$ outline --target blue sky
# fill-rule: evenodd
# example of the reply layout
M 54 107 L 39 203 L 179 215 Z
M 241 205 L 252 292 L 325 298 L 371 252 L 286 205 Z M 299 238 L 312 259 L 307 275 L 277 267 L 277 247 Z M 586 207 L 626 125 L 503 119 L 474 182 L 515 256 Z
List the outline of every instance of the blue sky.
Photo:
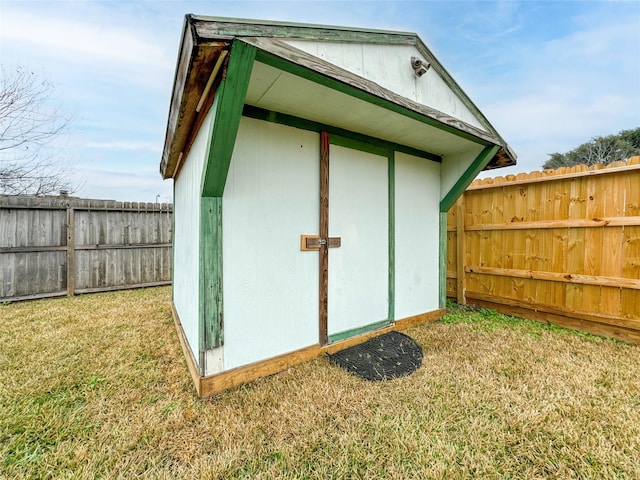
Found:
M 77 196 L 133 201 L 171 200 L 172 181 L 163 181 L 158 173 L 183 18 L 185 13 L 337 25 L 416 32 L 520 157 L 517 166 L 492 172 L 493 175 L 539 170 L 550 152 L 567 151 L 597 135 L 614 134 L 621 130 L 640 127 L 640 1 L 613 2 L 459 1 L 334 2 L 222 1 L 22 1 L 0 0 L 0 61 L 6 69 L 22 65 L 51 79 L 57 86 L 57 99 L 75 117 L 67 135 L 60 139 L 83 185 Z

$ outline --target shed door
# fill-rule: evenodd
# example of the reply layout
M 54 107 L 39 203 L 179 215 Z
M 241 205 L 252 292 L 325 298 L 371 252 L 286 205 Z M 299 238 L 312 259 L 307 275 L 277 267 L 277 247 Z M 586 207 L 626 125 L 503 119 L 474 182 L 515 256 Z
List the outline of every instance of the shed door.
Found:
M 328 249 L 328 285 L 327 330 L 329 342 L 340 340 L 381 326 L 389 322 L 389 161 L 387 157 L 331 144 L 329 158 L 329 210 L 328 215 L 329 237 L 341 237 L 341 247 Z

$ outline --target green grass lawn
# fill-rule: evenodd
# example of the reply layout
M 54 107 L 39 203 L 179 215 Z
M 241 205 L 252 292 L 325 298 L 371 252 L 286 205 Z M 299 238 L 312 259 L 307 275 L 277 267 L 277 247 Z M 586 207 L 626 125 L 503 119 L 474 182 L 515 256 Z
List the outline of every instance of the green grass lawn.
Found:
M 503 316 L 488 310 L 453 306 L 443 321 L 406 331 L 424 348 L 424 366 L 410 377 L 370 384 L 341 370 L 324 357 L 204 400 L 196 398 L 178 342 L 170 312 L 170 289 L 163 287 L 11 304 L 0 306 L 0 478 L 212 478 L 578 478 L 640 478 L 640 347 Z

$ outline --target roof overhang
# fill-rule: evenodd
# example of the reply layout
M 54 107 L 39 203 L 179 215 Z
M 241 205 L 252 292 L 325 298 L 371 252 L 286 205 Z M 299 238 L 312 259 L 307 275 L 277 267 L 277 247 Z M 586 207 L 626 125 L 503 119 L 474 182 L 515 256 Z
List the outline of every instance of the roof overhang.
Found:
M 475 149 L 480 145 L 501 147 L 484 169 L 514 165 L 516 156 L 492 127 L 482 129 L 401 96 L 377 84 L 291 46 L 273 37 L 299 38 L 325 38 L 345 34 L 345 30 L 328 27 L 289 25 L 269 22 L 256 31 L 256 24 L 222 22 L 218 20 L 187 16 L 185 20 L 160 171 L 165 179 L 174 177 L 207 110 L 211 106 L 217 86 L 225 74 L 232 43 L 241 42 L 256 49 L 244 104 L 256 108 L 306 120 L 405 146 L 425 152 L 435 158 Z M 380 41 L 379 36 L 389 36 L 405 43 L 418 41 L 416 34 L 355 30 L 348 30 L 354 41 L 370 40 Z

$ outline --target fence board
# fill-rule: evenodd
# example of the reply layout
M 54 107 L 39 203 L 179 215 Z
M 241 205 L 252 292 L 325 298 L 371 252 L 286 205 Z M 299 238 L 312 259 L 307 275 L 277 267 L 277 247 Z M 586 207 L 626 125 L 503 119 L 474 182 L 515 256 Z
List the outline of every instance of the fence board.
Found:
M 462 210 L 449 212 L 447 288 L 448 295 L 488 305 L 493 304 L 498 308 L 530 312 L 530 316 L 549 321 L 553 320 L 571 327 L 619 337 L 627 340 L 640 338 L 640 184 L 640 157 L 634 157 L 626 163 L 619 162 L 608 167 L 596 166 L 589 168 L 582 166 L 475 181 L 465 193 Z M 456 226 L 456 215 L 464 216 L 465 222 Z M 458 293 L 457 285 L 466 285 L 466 291 Z M 458 252 L 465 252 L 463 259 Z
M 122 202 L 64 197 L 2 196 L 0 200 L 0 301 L 11 301 L 93 291 L 100 291 L 171 283 L 172 206 L 165 204 Z

